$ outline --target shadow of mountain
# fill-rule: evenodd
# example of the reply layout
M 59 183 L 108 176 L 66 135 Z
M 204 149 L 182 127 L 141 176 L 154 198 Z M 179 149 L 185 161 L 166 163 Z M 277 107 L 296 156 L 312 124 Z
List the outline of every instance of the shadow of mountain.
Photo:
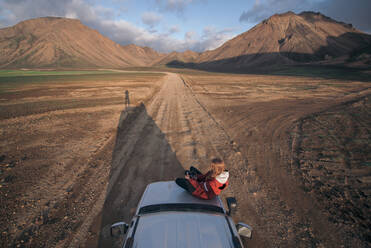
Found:
M 88 245 L 102 247 L 122 247 L 122 240 L 109 237 L 109 229 L 111 224 L 120 221 L 130 222 L 135 212 L 138 203 L 147 184 L 157 181 L 162 181 L 173 180 L 177 177 L 184 175 L 184 170 L 177 158 L 166 138 L 166 136 L 147 112 L 145 105 L 143 104 L 137 107 L 129 107 L 122 111 L 118 125 L 116 139 L 112 157 L 112 162 L 106 196 L 102 212 L 93 223 L 92 228 L 99 236 L 98 240 Z
M 260 53 L 248 54 L 224 59 L 214 60 L 196 63 L 187 63 L 175 60 L 165 64 L 169 67 L 174 68 L 184 68 L 200 70 L 212 72 L 235 73 L 244 74 L 259 74 L 297 76 L 313 76 L 331 79 L 369 81 L 370 75 L 362 72 L 371 68 L 353 68 L 345 67 L 345 59 L 339 63 L 339 61 L 331 65 L 331 60 L 347 55 L 358 54 L 354 51 L 369 51 L 369 49 L 364 50 L 371 45 L 371 35 L 366 34 L 354 33 L 349 32 L 337 37 L 329 36 L 327 39 L 327 46 L 322 46 L 313 54 L 306 53 L 288 52 Z M 277 40 L 281 47 L 285 44 L 285 39 Z

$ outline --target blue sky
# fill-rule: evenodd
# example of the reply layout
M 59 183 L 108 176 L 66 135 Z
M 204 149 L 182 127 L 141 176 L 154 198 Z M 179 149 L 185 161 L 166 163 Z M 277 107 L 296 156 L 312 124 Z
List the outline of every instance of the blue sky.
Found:
M 239 22 L 239 16 L 241 13 L 241 8 L 250 6 L 248 3 L 253 1 L 240 0 L 226 5 L 226 0 L 213 0 L 211 4 L 210 1 L 195 1 L 191 4 L 185 5 L 177 9 L 166 9 L 166 7 L 156 5 L 157 1 L 145 1 L 138 1 L 134 4 L 131 4 L 130 9 L 127 13 L 122 13 L 122 17 L 126 18 L 137 25 L 144 26 L 141 19 L 143 17 L 137 13 L 148 12 L 156 13 L 162 17 L 162 18 L 158 26 L 159 31 L 166 32 L 167 28 L 174 26 L 178 27 L 179 31 L 173 35 L 181 40 L 187 32 L 196 32 L 200 35 L 205 27 L 212 27 L 218 30 L 233 29 L 234 33 L 241 33 L 252 27 L 253 24 L 243 23 Z
M 104 0 L 0 0 L 0 28 L 10 26 L 27 19 L 45 16 L 59 16 L 79 19 L 86 25 L 97 30 L 111 39 L 123 45 L 132 43 L 143 46 L 148 46 L 162 52 L 191 50 L 199 52 L 216 48 L 228 40 L 241 33 L 246 31 L 264 19 L 276 13 L 291 11 L 298 13 L 307 10 L 318 11 L 337 20 L 352 24 L 357 28 L 366 32 L 371 32 L 371 19 L 369 13 L 371 9 L 371 0 L 235 0 Z

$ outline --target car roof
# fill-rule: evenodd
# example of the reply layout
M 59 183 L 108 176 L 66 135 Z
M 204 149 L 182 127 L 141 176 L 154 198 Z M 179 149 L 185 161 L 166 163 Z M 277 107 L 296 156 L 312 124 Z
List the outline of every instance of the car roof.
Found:
M 208 247 L 213 248 L 221 248 L 236 247 L 233 239 L 233 235 L 227 219 L 225 215 L 209 213 L 187 212 L 167 212 L 166 214 L 162 213 L 153 213 L 144 215 L 139 217 L 135 230 L 132 247 L 138 248 L 165 247 L 172 247 L 176 248 L 183 247 L 190 247 L 195 248 L 199 247 L 206 248 Z
M 138 206 L 136 214 L 137 215 L 139 214 L 141 209 L 149 206 L 160 205 L 197 205 L 208 206 L 211 208 L 218 208 L 221 210 L 218 212 L 225 212 L 222 202 L 218 196 L 210 200 L 204 200 L 193 196 L 175 183 L 174 181 L 164 181 L 162 182 L 157 182 L 149 184 L 145 190 Z

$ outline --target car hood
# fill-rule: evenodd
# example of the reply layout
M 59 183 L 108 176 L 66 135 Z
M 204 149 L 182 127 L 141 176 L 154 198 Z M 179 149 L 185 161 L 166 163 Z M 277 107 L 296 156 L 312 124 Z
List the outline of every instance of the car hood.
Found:
M 213 248 L 223 248 L 234 247 L 232 237 L 231 231 L 228 225 L 227 219 L 224 215 L 192 212 L 160 212 L 162 213 L 147 214 L 140 217 L 134 236 L 134 243 L 132 247 L 141 248 L 161 247 L 176 248 L 195 248 L 199 247 L 206 248 L 208 247 Z

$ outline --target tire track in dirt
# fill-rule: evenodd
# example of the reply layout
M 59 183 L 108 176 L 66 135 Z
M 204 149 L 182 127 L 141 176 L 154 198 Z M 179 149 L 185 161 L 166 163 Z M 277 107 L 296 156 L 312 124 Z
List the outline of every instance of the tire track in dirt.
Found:
M 365 88 L 343 97 L 333 100 L 321 99 L 315 102 L 307 101 L 300 102 L 291 100 L 263 102 L 247 101 L 235 107 L 228 106 L 228 101 L 225 107 L 220 102 L 214 105 L 216 98 L 210 97 L 202 91 L 198 91 L 197 97 L 201 99 L 200 104 L 204 103 L 221 122 L 226 128 L 233 138 L 240 142 L 240 146 L 244 156 L 248 156 L 249 162 L 246 175 L 240 176 L 241 180 L 234 181 L 232 186 L 237 188 L 244 193 L 238 198 L 240 207 L 239 218 L 255 227 L 254 238 L 248 243 L 248 247 L 338 247 L 333 244 L 341 244 L 344 239 L 344 232 L 339 226 L 329 225 L 327 218 L 316 205 L 310 197 L 305 197 L 298 182 L 291 176 L 287 166 L 292 164 L 292 154 L 297 151 L 290 144 L 289 136 L 297 120 L 301 117 L 314 112 L 319 112 L 326 107 L 336 106 L 347 101 L 354 102 L 368 94 L 369 89 Z M 192 78 L 186 77 L 187 83 L 191 86 L 200 87 L 201 82 L 193 82 Z M 355 240 L 353 246 L 362 247 Z M 345 247 L 352 247 L 346 243 Z M 296 139 L 296 143 L 300 140 Z
M 113 240 L 109 236 L 109 226 L 113 223 L 119 221 L 130 221 L 141 196 L 147 184 L 152 182 L 164 180 L 173 180 L 177 177 L 183 176 L 184 169 L 194 164 L 206 172 L 211 157 L 220 156 L 229 164 L 234 164 L 231 168 L 232 180 L 236 180 L 241 171 L 246 167 L 247 161 L 234 148 L 228 136 L 198 102 L 188 87 L 184 84 L 178 75 L 169 73 L 161 88 L 148 104 L 128 109 L 122 112 L 112 155 L 112 163 L 107 188 L 104 193 L 105 199 L 102 210 L 98 213 L 93 213 L 96 215 L 89 229 L 90 237 L 86 236 L 86 229 L 76 230 L 75 238 L 71 241 L 70 246 L 75 247 L 81 246 L 84 239 L 84 233 L 88 240 L 83 243 L 87 247 L 97 246 L 101 247 L 118 246 L 123 242 L 119 240 Z M 234 195 L 233 186 L 226 191 L 225 195 Z
M 81 246 L 90 247 L 120 247 L 122 240 L 114 240 L 109 237 L 109 226 L 113 223 L 119 221 L 130 221 L 140 198 L 147 184 L 155 181 L 170 180 L 183 175 L 184 168 L 195 165 L 206 172 L 210 158 L 218 156 L 224 159 L 231 173 L 231 186 L 224 192 L 223 196 L 235 196 L 239 202 L 240 208 L 235 218 L 255 226 L 263 226 L 259 223 L 268 222 L 269 230 L 265 230 L 264 237 L 259 232 L 255 232 L 254 241 L 248 243 L 260 247 L 267 247 L 277 244 L 277 232 L 285 233 L 282 229 L 296 228 L 299 223 L 278 196 L 262 188 L 256 176 L 256 168 L 250 168 L 247 160 L 239 150 L 237 144 L 232 140 L 223 127 L 201 103 L 191 89 L 178 75 L 169 73 L 161 88 L 148 104 L 126 109 L 121 115 L 116 138 L 111 140 L 105 149 L 113 149 L 111 166 L 102 171 L 102 179 L 96 173 L 89 181 L 90 186 L 84 188 L 100 193 L 95 195 L 94 202 L 88 206 L 90 211 L 75 230 L 73 236 L 60 242 L 58 247 L 77 247 Z M 266 205 L 265 197 L 272 197 L 271 205 Z M 281 209 L 282 213 L 277 214 L 269 209 Z M 108 182 L 100 187 L 93 183 Z
M 226 195 L 235 196 L 239 203 L 239 211 L 236 212 L 235 221 L 241 221 L 248 223 L 254 227 L 260 227 L 264 226 L 267 229 L 263 230 L 255 229 L 253 240 L 244 240 L 245 246 L 254 247 L 275 247 L 284 242 L 289 238 L 283 235 L 287 229 L 293 229 L 298 227 L 301 223 L 294 214 L 292 214 L 285 202 L 281 201 L 280 196 L 275 192 L 263 187 L 263 183 L 257 175 L 257 168 L 250 165 L 256 163 L 255 161 L 249 162 L 246 156 L 239 148 L 240 145 L 233 140 L 224 127 L 223 124 L 216 120 L 214 116 L 198 98 L 197 94 L 193 92 L 191 85 L 182 79 L 184 83 L 192 93 L 194 99 L 215 124 L 211 131 L 218 130 L 222 135 L 227 144 L 219 147 L 219 150 L 224 152 L 224 159 L 229 166 L 231 173 L 231 183 Z M 277 236 L 281 236 L 280 240 L 277 240 Z M 273 149 L 268 147 L 265 149 Z M 266 200 L 268 197 L 269 201 Z
M 260 223 L 265 222 L 269 229 L 264 231 L 258 230 L 254 233 L 254 240 L 250 241 L 245 240 L 245 244 L 254 247 L 269 247 L 278 245 L 277 238 L 277 232 L 285 233 L 282 229 L 294 228 L 300 224 L 300 220 L 289 211 L 285 203 L 281 201 L 278 194 L 262 187 L 262 183 L 256 176 L 256 169 L 249 166 L 248 160 L 240 150 L 238 144 L 232 139 L 221 123 L 217 121 L 211 112 L 202 103 L 187 82 L 182 79 L 183 86 L 178 85 L 178 92 L 183 92 L 179 95 L 178 104 L 182 107 L 177 111 L 182 118 L 180 124 L 190 130 L 189 134 L 191 143 L 183 142 L 174 142 L 175 150 L 179 149 L 183 152 L 178 157 L 183 165 L 189 165 L 194 163 L 206 172 L 210 158 L 217 156 L 221 157 L 226 162 L 227 166 L 231 173 L 230 183 L 230 187 L 223 193 L 222 197 L 235 196 L 239 202 L 239 210 L 235 217 L 235 221 L 243 221 L 253 226 L 261 226 Z M 263 199 L 270 198 L 271 200 L 269 204 Z M 190 149 L 185 149 L 189 143 Z M 281 235 L 283 240 L 288 238 Z M 274 208 L 277 211 L 269 211 Z M 179 144 L 179 148 L 175 147 Z

